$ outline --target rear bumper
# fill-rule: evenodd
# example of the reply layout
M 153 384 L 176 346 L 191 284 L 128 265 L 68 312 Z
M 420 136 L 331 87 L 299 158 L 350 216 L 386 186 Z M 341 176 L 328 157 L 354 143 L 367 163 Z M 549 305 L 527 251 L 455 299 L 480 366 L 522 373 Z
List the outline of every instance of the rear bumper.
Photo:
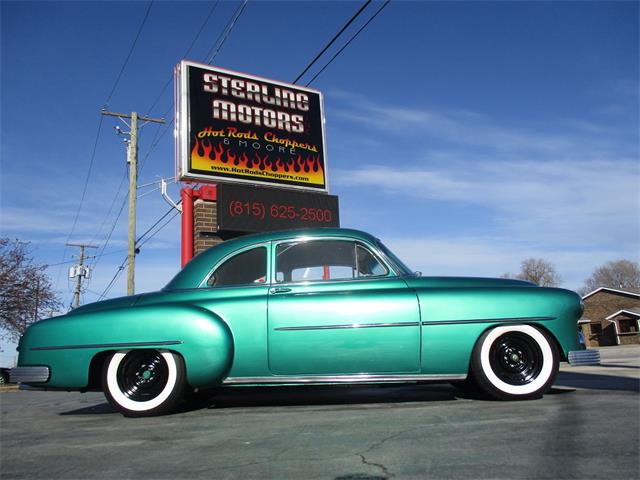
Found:
M 50 377 L 50 371 L 49 367 L 43 366 L 32 366 L 28 367 L 17 367 L 10 370 L 10 383 L 25 383 L 29 384 L 34 383 L 40 383 L 47 382 Z
M 568 356 L 568 360 L 570 364 L 574 366 L 589 365 L 600 365 L 601 363 L 600 353 L 599 350 L 591 349 L 584 350 L 570 351 Z

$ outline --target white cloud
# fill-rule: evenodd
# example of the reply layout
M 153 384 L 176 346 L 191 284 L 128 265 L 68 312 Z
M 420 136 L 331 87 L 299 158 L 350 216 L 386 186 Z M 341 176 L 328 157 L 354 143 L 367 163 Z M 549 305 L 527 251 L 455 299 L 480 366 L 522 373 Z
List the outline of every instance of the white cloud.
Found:
M 348 159 L 333 159 L 332 183 L 344 191 L 369 188 L 379 192 L 382 206 L 390 198 L 404 199 L 430 212 L 428 223 L 430 232 L 451 232 L 447 217 L 447 208 L 465 211 L 466 222 L 473 227 L 469 237 L 445 238 L 431 234 L 428 239 L 419 238 L 416 227 L 409 233 L 396 232 L 388 242 L 406 256 L 409 264 L 427 274 L 446 275 L 499 275 L 507 271 L 518 271 L 522 260 L 529 257 L 545 258 L 555 263 L 567 286 L 577 289 L 599 264 L 618 258 L 638 258 L 640 203 L 638 136 L 633 127 L 598 124 L 591 120 L 552 120 L 547 130 L 528 130 L 500 124 L 486 115 L 465 111 L 445 111 L 378 105 L 358 96 L 337 93 L 344 103 L 337 115 L 340 119 L 357 123 L 380 140 L 387 140 L 388 145 L 378 150 L 365 150 L 364 158 L 375 158 L 373 162 L 356 163 Z M 474 212 L 479 212 L 486 224 L 476 220 Z
M 515 242 L 508 238 L 487 237 L 443 238 L 431 238 L 427 239 L 397 236 L 383 240 L 395 253 L 412 268 L 420 271 L 427 276 L 473 276 L 496 277 L 508 272 L 519 273 L 521 261 L 527 258 L 542 258 L 551 262 L 556 268 L 562 279 L 562 284 L 565 288 L 578 289 L 596 267 L 610 260 L 619 258 L 619 252 L 606 249 L 596 249 L 582 250 L 569 247 L 544 248 L 525 242 Z
M 636 133 L 584 121 L 559 122 L 561 129 L 553 133 L 526 131 L 500 125 L 484 114 L 466 111 L 440 111 L 379 105 L 358 96 L 339 92 L 335 95 L 349 107 L 341 109 L 340 116 L 377 130 L 376 135 L 389 138 L 390 146 L 377 152 L 376 161 L 354 168 L 332 168 L 332 184 L 341 187 L 374 187 L 390 195 L 413 198 L 423 202 L 432 200 L 488 210 L 502 230 L 516 239 L 566 245 L 597 245 L 617 243 L 627 250 L 638 242 L 638 219 L 640 215 L 638 144 Z M 424 145 L 426 136 L 436 139 L 437 149 L 411 148 L 400 155 L 391 153 L 398 144 Z M 354 164 L 346 160 L 341 165 Z
M 579 119 L 553 119 L 554 128 L 532 130 L 520 129 L 499 124 L 487 115 L 467 110 L 441 110 L 392 106 L 377 104 L 362 96 L 343 92 L 332 92 L 336 98 L 343 101 L 343 105 L 332 109 L 332 114 L 337 118 L 359 124 L 369 129 L 376 129 L 378 134 L 403 138 L 414 137 L 418 146 L 429 139 L 452 144 L 458 147 L 475 147 L 500 155 L 534 155 L 549 159 L 597 159 L 614 151 L 625 152 L 629 155 L 637 155 L 637 134 L 632 131 L 633 139 L 625 138 L 626 129 L 617 129 Z M 558 125 L 563 131 L 558 131 Z
M 412 167 L 403 170 L 379 165 L 353 170 L 333 170 L 335 184 L 348 187 L 376 186 L 393 195 L 413 197 L 418 201 L 438 200 L 464 204 L 490 209 L 495 217 L 500 219 L 507 232 L 523 239 L 581 244 L 598 243 L 610 240 L 612 235 L 637 241 L 638 213 L 639 215 L 637 169 L 635 162 L 621 160 L 616 162 L 596 161 L 585 163 L 572 161 L 557 163 L 489 161 L 483 159 L 475 162 L 469 157 L 466 163 L 454 162 L 447 165 Z

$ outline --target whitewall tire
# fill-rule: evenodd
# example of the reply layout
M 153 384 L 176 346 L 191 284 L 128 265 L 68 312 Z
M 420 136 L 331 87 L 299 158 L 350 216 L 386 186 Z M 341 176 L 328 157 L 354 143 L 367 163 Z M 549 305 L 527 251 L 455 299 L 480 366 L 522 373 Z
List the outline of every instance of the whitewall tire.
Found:
M 480 388 L 492 398 L 504 400 L 529 399 L 539 398 L 553 385 L 559 368 L 559 357 L 555 342 L 545 332 L 529 325 L 504 325 L 487 331 L 479 339 L 474 349 L 471 365 L 471 375 Z
M 106 398 L 113 406 L 126 416 L 148 416 L 165 414 L 171 411 L 181 401 L 185 387 L 185 370 L 183 358 L 173 352 L 146 349 L 144 350 L 132 350 L 116 352 L 106 361 L 103 372 L 103 387 Z

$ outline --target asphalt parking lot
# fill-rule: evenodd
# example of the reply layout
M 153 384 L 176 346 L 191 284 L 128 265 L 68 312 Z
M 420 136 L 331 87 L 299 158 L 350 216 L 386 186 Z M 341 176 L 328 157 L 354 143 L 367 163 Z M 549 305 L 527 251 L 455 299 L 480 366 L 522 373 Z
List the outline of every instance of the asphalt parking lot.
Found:
M 389 478 L 489 478 L 493 479 L 546 478 L 639 478 L 640 384 L 640 346 L 602 348 L 603 365 L 595 367 L 562 367 L 555 388 L 541 400 L 522 402 L 494 402 L 461 397 L 450 385 L 270 388 L 229 390 L 214 398 L 211 404 L 165 417 L 128 420 L 111 409 L 99 393 L 68 393 L 4 390 L 0 393 L 2 430 L 0 440 L 0 478 L 120 479 L 124 478 L 155 479 L 229 478 L 370 480 Z

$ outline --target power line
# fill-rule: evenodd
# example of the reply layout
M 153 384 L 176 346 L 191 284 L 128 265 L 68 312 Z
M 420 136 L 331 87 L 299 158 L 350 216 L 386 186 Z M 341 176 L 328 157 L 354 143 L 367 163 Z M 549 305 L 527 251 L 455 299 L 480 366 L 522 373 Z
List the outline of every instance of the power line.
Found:
M 102 248 L 100 252 L 97 256 L 96 261 L 91 265 L 94 269 L 104 254 L 104 251 L 109 242 L 117 224 L 120 217 L 127 203 L 127 195 L 124 195 L 121 207 L 117 215 L 107 236 Z
M 125 171 L 122 177 L 116 193 L 110 205 L 109 209 L 100 226 L 97 232 L 93 236 L 90 241 L 92 244 L 94 240 L 101 235 L 103 229 L 114 208 L 116 201 L 120 193 L 125 181 L 127 177 L 127 172 Z
M 162 225 L 152 234 L 145 240 L 141 243 L 140 243 L 138 247 L 142 247 L 144 245 L 148 242 L 163 229 L 180 213 L 179 211 L 175 211 L 173 216 L 170 218 Z
M 79 204 L 77 208 L 71 230 L 66 241 L 61 262 L 64 262 L 67 250 L 67 246 L 66 243 L 68 243 L 75 231 L 80 213 L 86 196 L 87 189 L 93 166 L 96 154 L 103 121 L 103 118 L 101 114 L 98 125 L 92 151 L 90 159 L 89 166 L 85 180 Z M 58 284 L 62 269 L 60 266 L 56 278 L 56 284 Z
M 160 127 L 157 129 L 151 146 L 140 164 L 140 171 L 142 171 L 147 159 L 174 122 L 173 118 L 162 132 Z M 94 268 L 101 259 L 114 231 L 118 221 L 126 205 L 126 197 L 125 197 L 118 213 L 106 238 L 102 248 L 93 265 Z M 217 0 L 208 13 L 199 30 L 193 39 L 186 52 L 185 57 L 191 51 L 219 3 L 219 0 Z M 168 85 L 170 84 L 172 77 L 169 80 L 162 89 L 160 93 L 151 106 L 148 111 L 152 110 L 162 96 Z M 114 204 L 117 199 L 126 176 L 125 174 L 117 191 L 108 214 L 103 223 L 105 223 L 112 209 Z M 141 31 L 151 6 L 150 4 L 144 19 L 139 32 Z M 167 116 L 172 107 L 162 116 Z
M 108 293 L 111 289 L 124 269 L 128 259 L 126 256 L 119 266 L 116 272 L 107 286 L 99 297 L 99 300 L 105 298 Z M 139 246 L 143 245 L 156 235 L 164 228 L 180 213 L 176 211 L 174 215 L 170 218 L 142 243 Z M 171 209 L 158 221 L 146 232 L 139 238 L 137 242 L 139 241 L 153 228 L 172 211 L 174 209 Z
M 245 8 L 249 0 L 244 0 L 242 4 L 238 7 L 225 27 L 216 40 L 211 48 L 204 57 L 205 63 L 211 63 L 219 53 Z M 157 129 L 151 146 L 141 162 L 140 167 L 142 169 L 148 157 L 172 126 L 175 120 L 175 118 L 166 124 L 166 127 L 161 131 L 162 126 Z M 173 101 L 171 107 L 161 116 L 165 119 L 174 106 Z M 206 60 L 212 53 L 216 49 L 209 61 Z M 158 99 L 155 100 L 153 105 L 154 107 Z M 166 84 L 163 90 L 166 89 Z M 218 45 L 217 50 L 216 45 Z
M 88 170 L 79 205 L 75 215 L 71 230 L 65 243 L 68 243 L 75 230 L 81 209 L 83 205 L 95 158 L 103 120 L 103 116 L 101 114 L 97 130 Z M 114 93 L 131 56 L 145 24 L 154 1 L 155 0 L 151 0 L 139 27 L 135 38 L 129 50 L 129 52 L 123 64 L 105 103 L 108 104 Z M 59 283 L 60 276 L 62 269 L 60 266 L 56 279 L 56 284 Z M 67 250 L 67 246 L 65 245 L 62 258 L 62 262 L 64 262 Z
M 307 66 L 296 78 L 292 83 L 296 83 L 326 51 L 337 39 L 351 24 L 364 10 L 371 2 L 373 0 L 367 0 L 360 8 L 346 23 L 341 29 L 329 42 L 316 56 Z
M 230 35 L 235 25 L 245 9 L 248 0 L 244 0 L 242 4 L 238 7 L 212 47 L 205 56 L 205 59 L 212 54 L 211 58 L 208 63 L 212 62 L 219 53 Z M 140 171 L 151 153 L 174 123 L 175 117 L 166 126 L 161 133 L 159 127 L 150 148 L 141 162 Z M 118 219 L 126 204 L 126 199 L 114 223 L 101 252 L 98 256 L 94 266 L 98 263 L 107 244 L 115 228 Z M 103 293 L 100 298 L 104 298 L 124 267 L 124 261 Z M 159 228 L 148 238 L 140 244 L 140 246 L 146 243 L 174 219 L 178 212 Z M 154 226 L 158 224 L 170 212 L 167 212 Z M 165 114 L 164 117 L 173 109 L 173 104 Z M 157 98 L 151 108 L 155 107 L 158 100 Z M 161 92 L 160 97 L 167 87 L 165 86 Z M 197 39 L 193 40 L 190 49 Z M 215 4 L 210 13 L 214 12 Z M 206 23 L 204 21 L 202 29 Z
M 63 262 L 51 264 L 45 264 L 44 266 L 48 268 L 49 267 L 57 266 L 66 264 L 75 263 L 78 261 L 74 260 L 68 260 Z M 127 250 L 122 249 L 118 249 L 120 250 L 111 251 L 104 254 L 104 256 L 115 255 L 113 254 L 120 253 L 125 251 Z M 96 258 L 96 254 L 92 256 L 85 256 L 85 260 Z
M 113 95 L 122 76 L 127 65 L 134 50 L 141 33 L 148 17 L 153 4 L 155 0 L 151 0 L 148 6 L 142 21 L 138 29 L 137 33 L 133 42 L 130 48 L 127 56 L 123 64 L 106 101 L 106 105 L 108 105 Z
M 218 54 L 224 44 L 225 43 L 237 21 L 242 14 L 249 0 L 244 0 L 242 4 L 238 8 L 227 25 L 214 44 L 214 45 L 205 56 L 205 60 L 209 56 L 222 36 L 224 35 L 224 37 L 210 59 L 205 62 L 208 64 L 212 64 L 213 61 Z
M 391 0 L 386 0 L 384 3 L 364 25 L 346 42 L 344 46 L 337 51 L 333 56 L 312 78 L 305 86 L 309 86 L 342 52 L 369 24 L 385 7 L 389 4 Z
M 174 208 L 172 207 L 163 215 L 137 239 L 136 240 L 136 245 L 152 230 L 174 210 Z
M 183 58 L 186 58 L 189 54 L 206 26 L 221 0 L 216 0 L 209 11 L 199 29 L 185 53 L 183 54 Z M 147 110 L 150 114 L 152 110 L 156 105 L 170 84 L 173 79 L 173 75 L 170 75 L 168 80 L 163 87 L 160 93 L 156 98 L 152 104 Z
M 99 297 L 98 300 L 105 298 L 105 297 L 117 279 L 118 277 L 124 269 L 124 265 L 127 263 L 128 257 L 125 257 L 115 274 L 107 286 Z

